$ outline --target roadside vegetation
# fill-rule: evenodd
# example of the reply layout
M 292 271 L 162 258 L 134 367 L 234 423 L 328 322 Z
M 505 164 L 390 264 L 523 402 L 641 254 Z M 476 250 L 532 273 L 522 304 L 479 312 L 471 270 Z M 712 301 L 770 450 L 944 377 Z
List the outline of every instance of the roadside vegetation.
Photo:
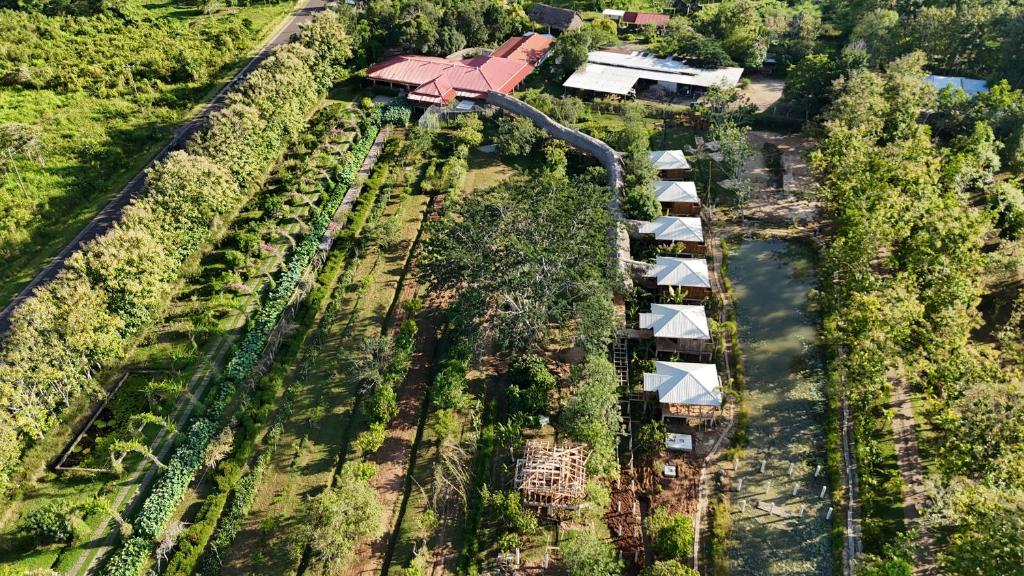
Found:
M 0 145 L 3 155 L 0 165 L 0 255 L 5 264 L 0 273 L 0 304 L 4 304 L 99 211 L 101 207 L 167 143 L 176 127 L 192 115 L 195 106 L 206 101 L 229 79 L 293 4 L 289 2 L 256 3 L 234 6 L 129 2 L 111 6 L 98 2 L 6 2 L 0 10 Z

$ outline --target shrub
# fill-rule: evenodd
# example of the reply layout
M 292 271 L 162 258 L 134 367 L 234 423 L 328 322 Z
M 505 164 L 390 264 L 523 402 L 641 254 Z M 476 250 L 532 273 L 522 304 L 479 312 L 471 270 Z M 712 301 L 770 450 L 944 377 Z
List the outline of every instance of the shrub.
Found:
M 23 516 L 18 525 L 18 531 L 37 544 L 71 543 L 76 542 L 85 536 L 87 528 L 76 508 L 60 501 L 49 503 Z
M 384 423 L 380 422 L 375 422 L 370 425 L 369 429 L 360 433 L 356 439 L 356 443 L 363 455 L 374 453 L 383 445 L 385 438 L 385 434 Z
M 549 412 L 549 393 L 555 389 L 557 385 L 555 378 L 547 368 L 542 357 L 535 355 L 530 355 L 518 358 L 512 362 L 509 373 L 511 385 L 508 391 L 511 411 L 513 415 L 523 415 L 536 426 L 537 416 L 544 415 Z
M 484 513 L 489 520 L 506 529 L 517 534 L 525 535 L 536 530 L 538 525 L 535 515 L 524 506 L 520 493 L 516 491 L 489 491 L 485 485 L 482 490 L 482 499 Z
M 602 539 L 589 530 L 571 530 L 566 532 L 560 544 L 560 550 L 563 561 L 570 576 L 618 576 L 622 573 L 623 565 L 622 561 L 618 559 L 614 545 L 607 541 Z
M 224 253 L 224 257 L 225 265 L 232 270 L 236 270 L 244 266 L 247 258 L 240 252 L 235 250 L 226 250 Z
M 665 508 L 658 508 L 648 520 L 648 525 L 652 538 L 653 549 L 657 558 L 664 560 L 685 560 L 692 555 L 694 543 L 694 528 L 692 519 L 688 516 L 680 513 L 670 514 Z
M 699 572 L 692 568 L 682 564 L 677 560 L 664 560 L 656 562 L 642 571 L 640 576 L 700 576 Z
M 368 401 L 367 406 L 367 415 L 371 422 L 376 423 L 385 424 L 393 419 L 398 413 L 397 396 L 394 390 L 390 385 L 382 384 L 376 387 Z

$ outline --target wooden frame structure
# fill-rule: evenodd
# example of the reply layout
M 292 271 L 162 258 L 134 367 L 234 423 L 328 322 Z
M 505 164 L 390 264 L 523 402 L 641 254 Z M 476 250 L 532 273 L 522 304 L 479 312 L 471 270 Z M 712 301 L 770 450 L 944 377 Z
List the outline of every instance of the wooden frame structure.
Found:
M 579 502 L 586 496 L 586 464 L 587 456 L 583 446 L 568 444 L 561 447 L 548 445 L 543 442 L 534 440 L 527 442 L 523 458 L 517 459 L 514 484 L 516 489 L 520 491 L 525 505 L 552 510 L 576 510 Z

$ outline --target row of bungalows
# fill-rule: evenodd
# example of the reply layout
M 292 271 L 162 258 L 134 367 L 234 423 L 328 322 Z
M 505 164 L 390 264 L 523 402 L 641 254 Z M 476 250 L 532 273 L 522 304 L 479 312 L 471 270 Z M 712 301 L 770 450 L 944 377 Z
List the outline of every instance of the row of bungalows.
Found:
M 546 57 L 554 40 L 552 35 L 529 33 L 524 35 L 512 37 L 490 54 L 461 60 L 419 55 L 395 55 L 367 68 L 367 80 L 373 84 L 404 90 L 409 101 L 418 107 L 446 106 L 458 100 L 484 101 L 488 91 L 495 91 L 505 94 L 513 93 L 523 81 Z
M 638 222 L 637 234 L 659 244 L 671 245 L 673 256 L 659 255 L 639 273 L 638 284 L 656 293 L 658 301 L 675 303 L 652 303 L 649 312 L 640 312 L 636 336 L 653 340 L 656 358 L 654 371 L 643 374 L 643 392 L 658 398 L 662 421 L 673 420 L 696 421 L 703 425 L 713 424 L 723 409 L 723 388 L 714 358 L 714 341 L 705 305 L 712 292 L 710 272 L 705 255 L 706 249 L 700 203 L 695 184 L 687 179 L 691 174 L 691 167 L 682 150 L 651 151 L 651 159 L 661 179 L 654 184 L 654 191 L 664 214 L 649 222 Z M 692 449 L 692 437 L 684 434 L 672 434 L 668 444 L 669 449 L 686 450 Z

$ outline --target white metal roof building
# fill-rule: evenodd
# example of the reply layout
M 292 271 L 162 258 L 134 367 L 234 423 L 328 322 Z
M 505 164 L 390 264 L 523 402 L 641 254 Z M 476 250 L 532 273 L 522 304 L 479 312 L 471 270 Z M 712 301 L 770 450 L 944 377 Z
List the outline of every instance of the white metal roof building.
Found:
M 674 149 L 676 150 L 656 150 L 650 152 L 650 158 L 656 169 L 660 171 L 669 170 L 690 170 L 691 167 L 682 150 Z
M 654 189 L 655 195 L 658 201 L 664 203 L 673 203 L 677 202 L 699 204 L 700 201 L 696 189 L 695 183 L 691 181 L 669 181 L 661 180 L 654 183 Z
M 645 276 L 656 278 L 657 286 L 664 286 L 706 288 L 710 289 L 711 285 L 707 262 L 704 258 L 678 258 L 657 256 L 655 264 L 646 272 Z
M 660 403 L 718 407 L 722 405 L 723 395 L 716 364 L 672 362 L 657 361 L 656 366 L 656 373 L 643 373 L 644 391 L 658 393 Z
M 630 94 L 638 81 L 645 80 L 675 91 L 680 86 L 704 89 L 717 85 L 734 86 L 738 84 L 744 70 L 737 67 L 707 69 L 695 67 L 673 58 L 659 58 L 646 52 L 591 51 L 588 56 L 588 61 L 563 83 L 563 87 L 624 96 Z
M 930 75 L 926 77 L 926 81 L 933 85 L 938 91 L 948 87 L 962 89 L 968 96 L 972 97 L 988 90 L 987 84 L 984 80 L 952 76 Z
M 697 305 L 680 305 L 658 304 L 651 304 L 651 312 L 639 314 L 639 329 L 652 330 L 654 338 L 673 338 L 695 340 L 711 340 L 711 334 L 704 307 Z
M 642 222 L 639 229 L 640 234 L 653 235 L 655 240 L 662 241 L 690 242 L 701 243 L 704 239 L 701 221 L 699 217 L 658 216 L 653 222 Z
M 602 11 L 602 15 L 612 20 L 619 21 L 624 15 L 626 10 L 609 9 L 605 9 Z

